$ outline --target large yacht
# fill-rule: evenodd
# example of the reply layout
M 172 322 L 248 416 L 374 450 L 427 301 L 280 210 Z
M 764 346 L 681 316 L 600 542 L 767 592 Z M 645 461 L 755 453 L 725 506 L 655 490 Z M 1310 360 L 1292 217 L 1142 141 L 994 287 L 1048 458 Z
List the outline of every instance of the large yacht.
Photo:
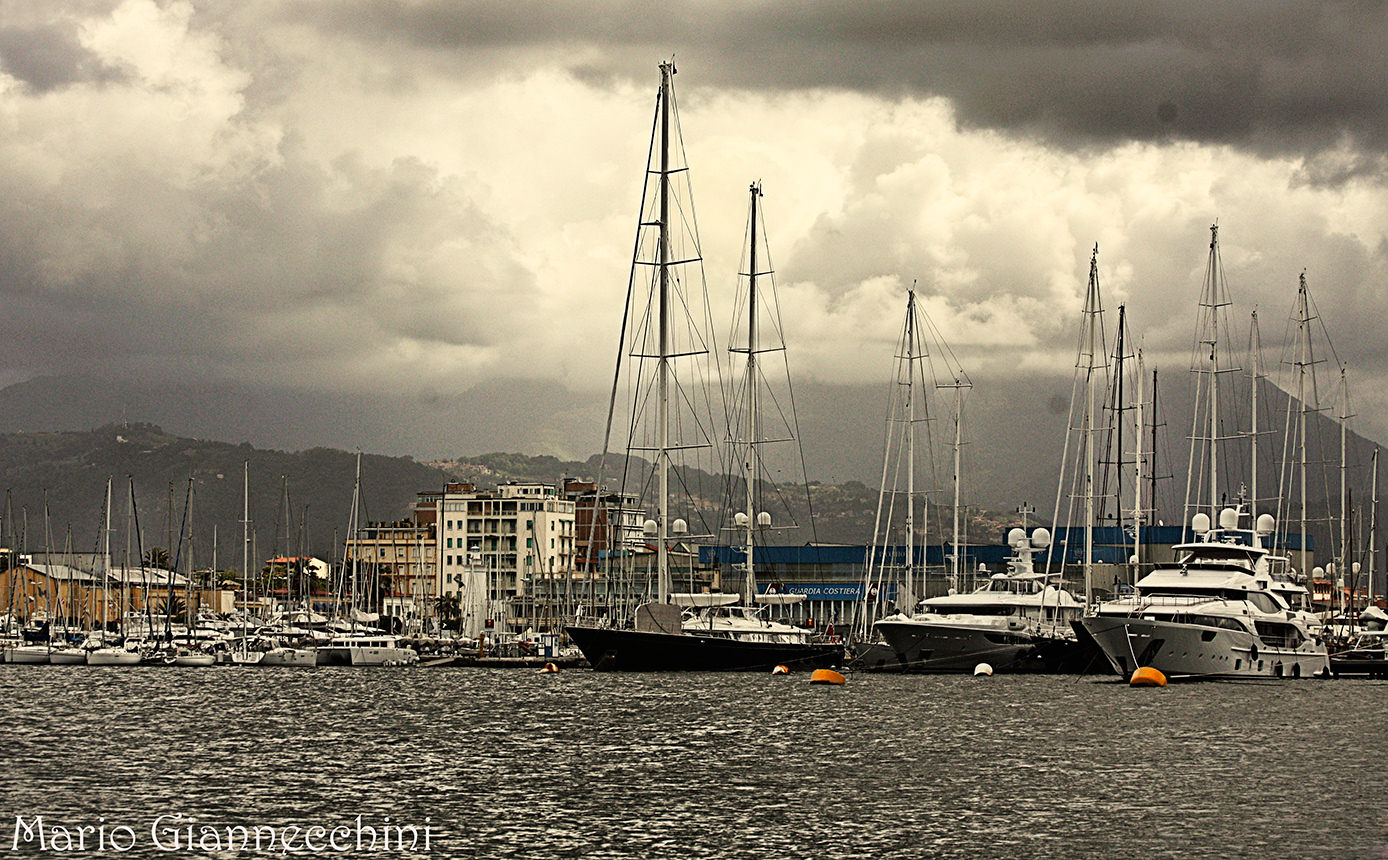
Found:
M 1219 513 L 1219 529 L 1212 529 L 1208 514 L 1198 513 L 1192 517 L 1193 542 L 1175 545 L 1176 562 L 1158 567 L 1136 583 L 1134 594 L 1103 603 L 1080 621 L 1115 671 L 1126 678 L 1139 667 L 1155 668 L 1171 679 L 1302 677 L 1321 675 L 1328 671 L 1327 651 L 1305 614 L 1284 600 L 1285 587 L 1275 580 L 1269 566 L 1269 551 L 1261 545 L 1275 530 L 1275 519 L 1267 513 L 1257 517 L 1254 530 L 1240 529 L 1240 511 L 1228 507 Z
M 1049 530 L 1038 527 L 1029 539 L 1022 528 L 1013 528 L 1007 536 L 1013 551 L 1006 571 L 994 574 L 976 591 L 924 599 L 910 616 L 897 615 L 882 619 L 873 625 L 891 648 L 902 671 L 943 673 L 972 671 L 981 663 L 988 663 L 995 671 L 1054 670 L 1067 668 L 1079 651 L 1071 622 L 1080 616 L 1083 604 L 1064 588 L 1048 583 L 1049 575 L 1034 570 L 1033 555 L 1050 544 Z

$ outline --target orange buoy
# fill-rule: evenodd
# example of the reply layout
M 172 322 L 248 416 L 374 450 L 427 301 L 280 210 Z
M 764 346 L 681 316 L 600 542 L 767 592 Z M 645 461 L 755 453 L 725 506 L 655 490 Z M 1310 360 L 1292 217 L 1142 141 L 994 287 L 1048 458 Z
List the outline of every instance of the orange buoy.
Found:
M 1140 667 L 1135 670 L 1130 678 L 1130 686 L 1158 686 L 1163 687 L 1167 685 L 1167 677 L 1160 671 L 1151 667 Z
M 789 673 L 788 667 L 782 664 L 778 664 L 772 670 L 771 674 L 776 675 L 783 675 Z
M 540 671 L 543 673 L 554 673 L 559 671 L 558 666 L 552 662 L 547 662 Z
M 845 676 L 836 671 L 828 669 L 815 669 L 812 673 L 810 680 L 810 684 L 818 684 L 841 685 L 845 684 L 846 680 Z

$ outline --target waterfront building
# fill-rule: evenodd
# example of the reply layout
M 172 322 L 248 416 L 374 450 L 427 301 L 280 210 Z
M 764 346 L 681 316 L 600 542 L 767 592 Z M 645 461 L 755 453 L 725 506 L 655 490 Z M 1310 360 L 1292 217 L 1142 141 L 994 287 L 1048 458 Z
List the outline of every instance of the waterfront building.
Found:
M 481 579 L 487 592 L 488 620 L 494 623 L 509 618 L 510 625 L 522 629 L 555 614 L 551 607 L 536 605 L 548 601 L 566 602 L 571 593 L 576 547 L 576 501 L 561 497 L 555 485 L 533 482 L 509 482 L 489 491 L 476 489 L 472 484 L 459 482 L 447 484 L 441 492 L 421 492 L 415 508 L 415 522 L 432 528 L 436 545 L 437 594 L 463 601 L 466 582 Z
M 423 618 L 435 599 L 440 595 L 434 525 L 405 520 L 397 522 L 368 524 L 347 539 L 344 568 L 350 570 L 355 561 L 359 570 L 365 570 L 378 584 L 377 593 L 367 598 L 367 606 L 383 615 L 404 620 Z

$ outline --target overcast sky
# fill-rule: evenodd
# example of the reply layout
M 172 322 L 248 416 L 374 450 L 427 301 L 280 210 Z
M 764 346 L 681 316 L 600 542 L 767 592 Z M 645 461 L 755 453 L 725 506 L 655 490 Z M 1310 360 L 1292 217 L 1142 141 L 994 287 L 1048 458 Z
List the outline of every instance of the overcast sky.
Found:
M 1107 306 L 1125 302 L 1150 364 L 1186 371 L 1210 224 L 1218 220 L 1236 319 L 1258 307 L 1270 360 L 1276 360 L 1303 268 L 1339 356 L 1348 361 L 1359 430 L 1388 439 L 1388 358 L 1381 314 L 1388 305 L 1388 58 L 1388 6 L 1332 2 L 1108 3 L 522 3 L 240 0 L 234 3 L 7 0 L 0 11 L 0 385 L 49 374 L 103 373 L 152 383 L 182 377 L 319 394 L 380 391 L 428 398 L 460 396 L 486 381 L 512 378 L 602 394 L 610 379 L 660 62 L 672 56 L 710 289 L 731 297 L 750 180 L 764 182 L 766 225 L 786 314 L 792 369 L 805 381 L 879 385 L 885 381 L 910 282 L 985 396 L 989 376 L 1033 372 L 1069 376 L 1090 251 L 1096 243 Z

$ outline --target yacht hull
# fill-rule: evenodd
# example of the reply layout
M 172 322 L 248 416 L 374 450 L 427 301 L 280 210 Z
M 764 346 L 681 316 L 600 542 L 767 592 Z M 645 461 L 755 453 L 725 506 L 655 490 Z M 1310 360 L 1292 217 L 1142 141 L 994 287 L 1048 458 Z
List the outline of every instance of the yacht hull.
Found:
M 594 670 L 605 671 L 768 671 L 781 664 L 793 669 L 829 668 L 842 665 L 844 657 L 843 645 L 810 643 L 804 644 L 741 641 L 731 638 L 685 633 L 668 633 L 582 626 L 567 626 L 564 631 L 578 647 Z
M 1355 649 L 1332 654 L 1329 658 L 1330 671 L 1336 678 L 1342 675 L 1375 678 L 1388 678 L 1388 658 L 1382 649 Z
M 209 667 L 215 665 L 215 659 L 214 655 L 208 654 L 182 654 L 173 657 L 172 665 L 182 667 Z
M 46 646 L 21 646 L 5 650 L 5 662 L 15 664 L 50 664 L 50 652 Z
M 397 647 L 373 646 L 333 646 L 318 648 L 315 657 L 315 665 L 338 666 L 389 666 L 412 665 L 418 662 L 418 654 L 413 649 Z
M 260 665 L 267 666 L 296 667 L 311 667 L 317 665 L 317 656 L 316 649 L 306 648 L 285 648 L 272 649 L 263 656 Z
M 907 621 L 879 621 L 875 626 L 895 655 L 902 671 L 917 673 L 971 673 L 979 663 L 988 663 L 998 672 L 1036 671 L 1037 643 L 1028 635 L 991 628 L 987 629 L 942 623 L 919 623 Z
M 50 652 L 49 657 L 49 663 L 56 665 L 84 665 L 88 662 L 86 652 L 78 649 L 58 649 Z
M 1097 644 L 1115 672 L 1126 679 L 1139 667 L 1155 668 L 1172 680 L 1310 677 L 1322 675 L 1330 670 L 1324 647 L 1308 641 L 1296 648 L 1279 647 L 1267 644 L 1250 632 L 1171 621 L 1097 615 L 1084 617 L 1080 623 Z
M 895 650 L 884 641 L 875 641 L 864 645 L 857 649 L 849 662 L 852 667 L 861 671 L 876 672 L 898 672 L 909 671 L 909 667 L 901 661 Z
M 138 665 L 141 661 L 140 653 L 117 649 L 103 648 L 88 652 L 86 656 L 86 663 L 90 666 L 121 666 Z

